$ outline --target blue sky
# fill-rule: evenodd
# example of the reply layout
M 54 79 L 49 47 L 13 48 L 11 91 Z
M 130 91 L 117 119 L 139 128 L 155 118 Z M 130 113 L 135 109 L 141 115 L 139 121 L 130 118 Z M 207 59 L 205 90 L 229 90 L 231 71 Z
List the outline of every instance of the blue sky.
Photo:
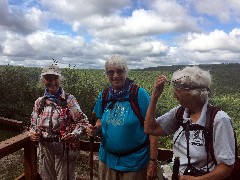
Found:
M 11 64 L 9 65 L 42 67 L 52 62 L 52 58 L 57 59 L 60 67 L 66 67 L 70 64 L 79 68 L 103 68 L 105 60 L 111 56 L 117 54 L 123 56 L 127 59 L 129 67 L 133 69 L 139 68 L 174 65 L 179 64 L 189 65 L 225 63 L 240 63 L 240 0 L 177 0 L 123 0 L 119 1 L 113 0 L 39 0 L 0 0 L 0 65 Z

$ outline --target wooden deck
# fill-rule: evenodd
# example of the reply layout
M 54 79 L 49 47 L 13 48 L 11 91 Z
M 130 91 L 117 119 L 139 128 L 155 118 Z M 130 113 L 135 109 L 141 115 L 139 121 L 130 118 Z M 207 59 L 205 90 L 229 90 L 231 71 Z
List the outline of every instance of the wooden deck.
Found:
M 15 180 L 36 180 L 41 179 L 37 171 L 37 148 L 36 143 L 31 141 L 28 135 L 27 131 L 23 132 L 18 135 L 4 141 L 0 142 L 0 158 L 2 158 L 17 151 L 21 149 L 24 149 L 24 171 L 18 178 L 17 176 Z M 15 120 L 12 120 L 0 117 L 0 124 L 2 128 L 4 123 L 4 127 L 7 127 L 11 126 L 11 129 L 15 127 L 17 131 L 23 129 L 23 123 Z M 161 161 L 166 161 L 172 158 L 172 151 L 167 149 L 160 149 L 159 147 L 158 152 L 158 160 Z M 88 141 L 80 141 L 80 148 L 79 150 L 90 152 L 90 142 Z M 95 142 L 93 145 L 93 152 L 98 152 L 99 147 L 100 143 Z M 89 173 L 89 179 L 93 179 L 90 176 L 90 172 Z M 91 165 L 90 171 L 91 171 L 92 169 Z

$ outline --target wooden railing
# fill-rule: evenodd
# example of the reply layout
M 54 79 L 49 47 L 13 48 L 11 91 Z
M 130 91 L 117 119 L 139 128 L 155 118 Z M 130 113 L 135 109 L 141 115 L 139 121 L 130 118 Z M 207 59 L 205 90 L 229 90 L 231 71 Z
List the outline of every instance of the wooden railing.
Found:
M 0 142 L 0 158 L 2 158 L 17 151 L 21 149 L 24 149 L 24 172 L 18 177 L 14 180 L 36 180 L 41 179 L 37 171 L 37 152 L 36 143 L 32 142 L 29 137 L 27 131 L 25 131 L 18 135 L 4 141 Z M 165 149 L 158 149 L 158 160 L 161 161 L 165 161 L 171 159 L 172 155 L 172 151 Z M 86 151 L 90 152 L 90 142 L 88 141 L 80 141 L 80 149 L 78 150 Z M 98 152 L 99 146 L 99 142 L 95 142 L 93 145 L 93 152 Z M 16 120 L 13 121 L 5 118 L 4 119 L 0 117 L 0 125 L 1 123 L 2 125 L 3 121 L 8 121 L 11 123 Z M 17 126 L 22 123 L 16 122 Z M 11 125 L 13 126 L 15 124 L 14 123 Z M 8 122 L 4 122 L 5 124 Z

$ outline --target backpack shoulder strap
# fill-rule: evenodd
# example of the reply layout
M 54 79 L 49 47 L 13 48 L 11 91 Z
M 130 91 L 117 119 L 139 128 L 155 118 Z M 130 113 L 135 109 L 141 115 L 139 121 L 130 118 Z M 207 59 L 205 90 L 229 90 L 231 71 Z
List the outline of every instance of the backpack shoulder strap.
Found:
M 65 108 L 64 109 L 68 107 L 67 100 L 70 94 L 69 93 L 65 93 L 65 98 L 61 98 L 60 103 L 61 108 Z
M 144 122 L 145 118 L 142 116 L 138 102 L 138 94 L 139 86 L 135 84 L 133 84 L 130 90 L 130 94 L 129 99 L 130 104 L 135 114 L 138 118 L 141 124 L 144 126 Z
M 216 166 L 217 164 L 217 162 L 214 154 L 213 139 L 213 132 L 214 120 L 216 115 L 219 110 L 220 112 L 220 108 L 215 106 L 213 106 L 209 104 L 207 106 L 206 120 L 205 125 L 205 138 L 206 142 L 205 145 L 207 154 L 209 151 L 211 156 L 212 157 L 215 164 Z
M 177 111 L 175 115 L 175 117 L 177 121 L 178 126 L 184 125 L 183 124 L 183 116 L 185 109 L 185 107 L 181 106 L 180 106 Z
M 46 103 L 47 96 L 46 98 L 45 96 L 41 98 L 43 99 L 40 100 L 40 105 L 38 109 L 38 114 L 39 116 L 42 112 Z
M 108 98 L 110 88 L 109 87 L 105 89 L 104 90 L 102 94 L 102 112 L 104 112 L 105 107 L 106 109 Z

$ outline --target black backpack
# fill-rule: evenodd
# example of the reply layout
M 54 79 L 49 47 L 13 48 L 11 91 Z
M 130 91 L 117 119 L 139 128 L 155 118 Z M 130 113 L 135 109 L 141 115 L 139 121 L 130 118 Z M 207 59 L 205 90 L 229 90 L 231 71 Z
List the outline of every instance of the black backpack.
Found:
M 206 120 L 204 134 L 206 142 L 205 144 L 206 148 L 206 152 L 210 154 L 215 164 L 216 166 L 217 164 L 216 159 L 214 154 L 213 141 L 213 129 L 215 116 L 217 113 L 217 112 L 221 110 L 219 107 L 213 106 L 208 104 L 207 109 Z M 235 180 L 240 179 L 240 159 L 238 155 L 238 149 L 236 133 L 235 132 L 233 128 L 234 133 L 235 143 L 235 160 L 234 167 L 231 173 L 231 175 L 226 179 L 229 180 Z M 175 116 L 177 120 L 177 124 L 180 126 L 184 126 L 183 120 L 183 116 L 185 108 L 182 106 L 180 106 Z M 195 128 L 193 127 L 192 127 L 193 130 Z M 191 127 L 190 129 L 188 130 L 191 130 Z

